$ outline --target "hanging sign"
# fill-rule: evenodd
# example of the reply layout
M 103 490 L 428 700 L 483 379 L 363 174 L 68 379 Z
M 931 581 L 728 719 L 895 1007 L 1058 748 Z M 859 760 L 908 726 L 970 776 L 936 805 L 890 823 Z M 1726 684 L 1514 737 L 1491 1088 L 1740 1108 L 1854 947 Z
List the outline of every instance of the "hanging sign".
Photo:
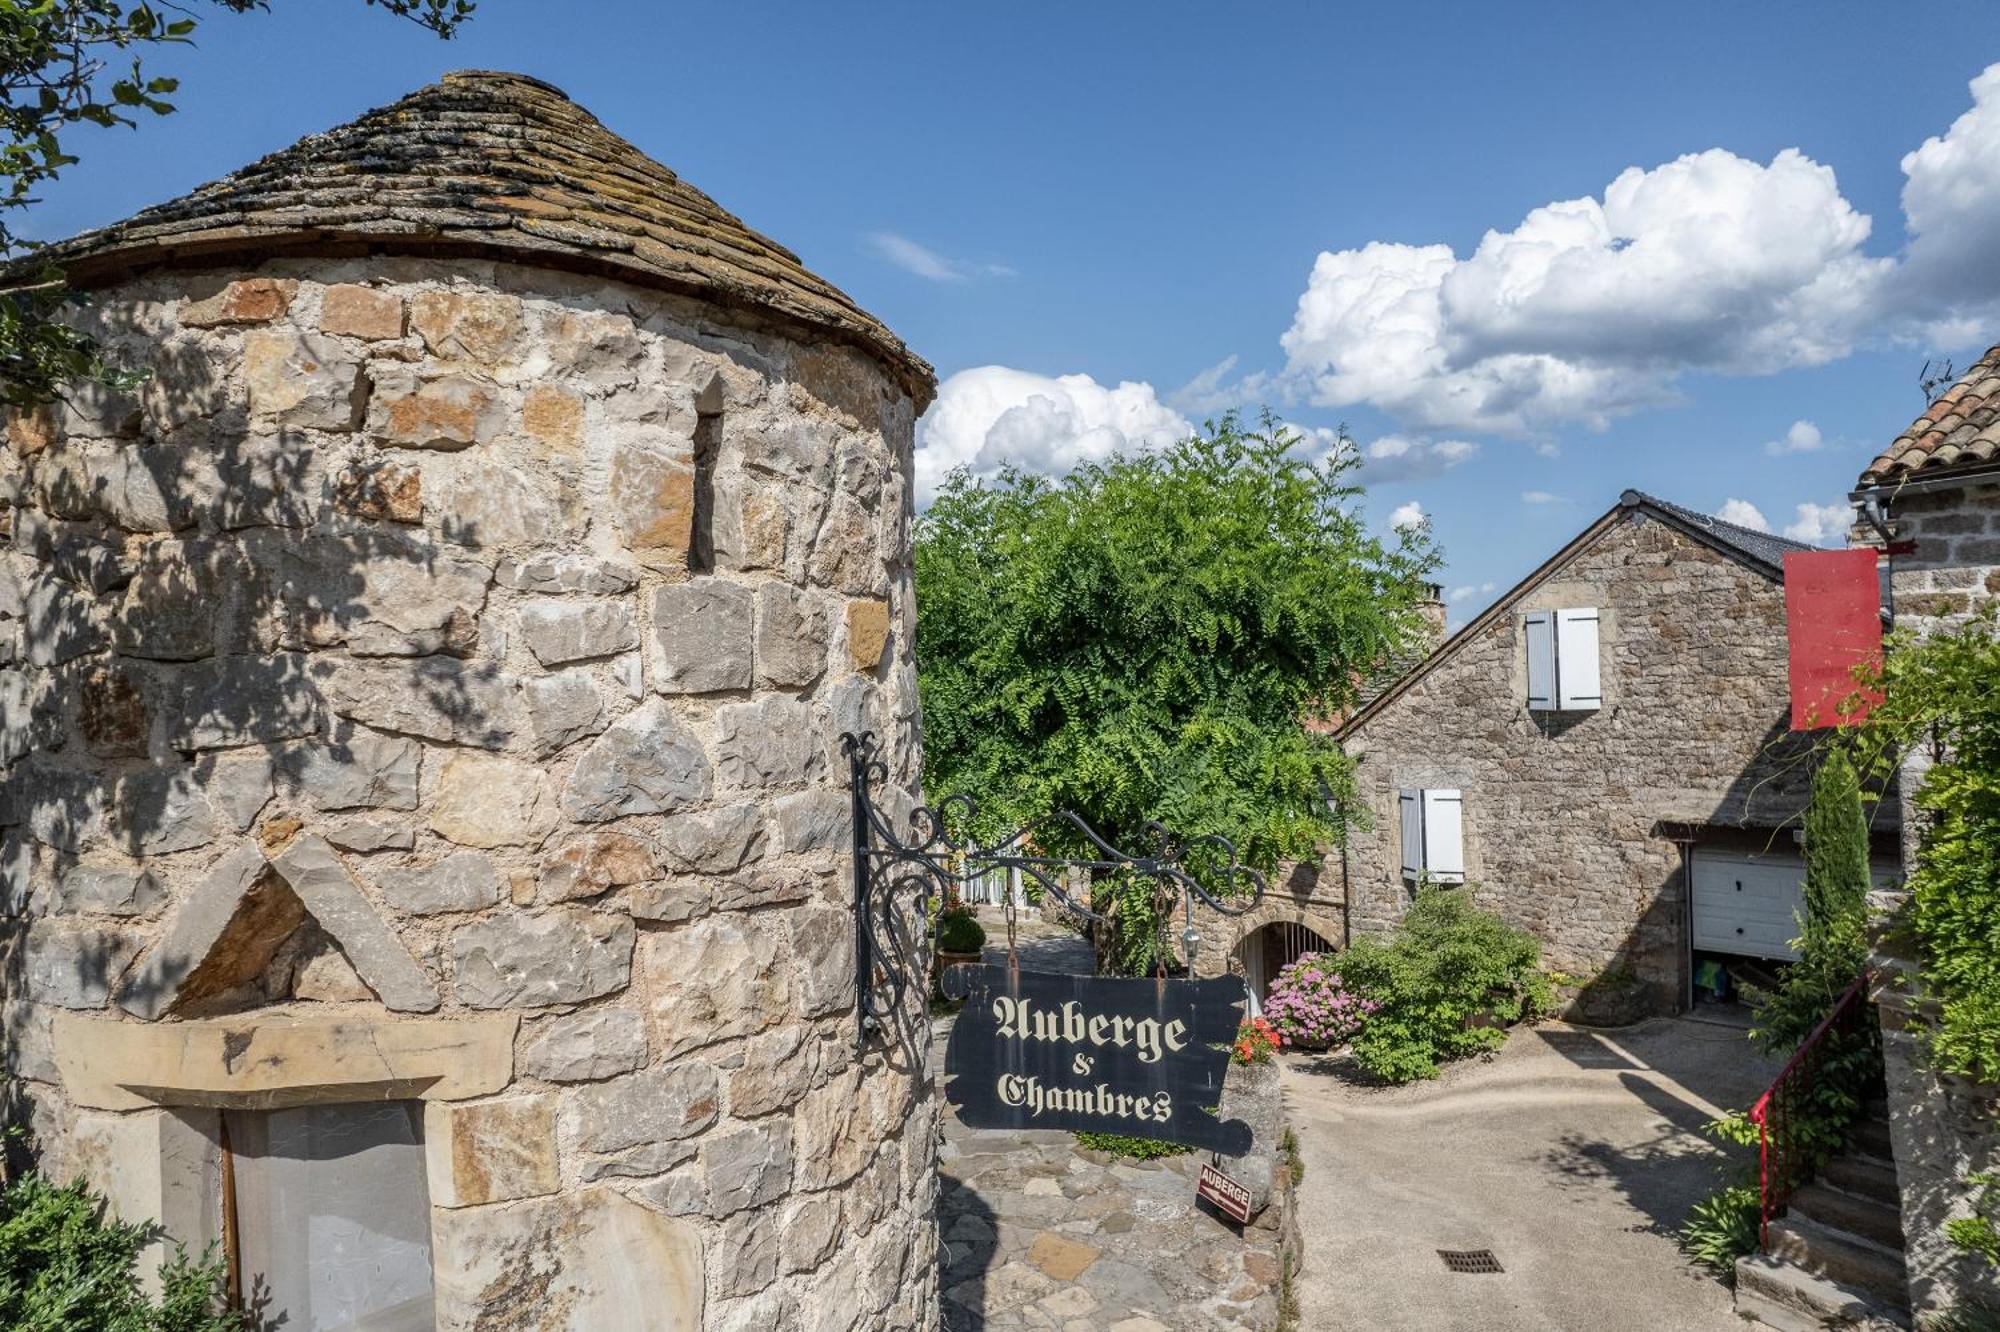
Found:
M 1207 1200 L 1228 1216 L 1242 1224 L 1248 1224 L 1251 1216 L 1252 1192 L 1246 1187 L 1209 1163 L 1204 1163 L 1198 1179 L 1197 1196 Z
M 1251 1149 L 1251 1128 L 1243 1120 L 1222 1121 L 1216 1111 L 1247 992 L 1240 976 L 1205 980 L 1125 979 L 1011 970 L 1003 965 L 956 966 L 947 975 L 947 990 L 967 1000 L 951 1031 L 946 1058 L 947 1098 L 967 1126 L 1104 1132 L 1162 1140 L 1237 1156 Z

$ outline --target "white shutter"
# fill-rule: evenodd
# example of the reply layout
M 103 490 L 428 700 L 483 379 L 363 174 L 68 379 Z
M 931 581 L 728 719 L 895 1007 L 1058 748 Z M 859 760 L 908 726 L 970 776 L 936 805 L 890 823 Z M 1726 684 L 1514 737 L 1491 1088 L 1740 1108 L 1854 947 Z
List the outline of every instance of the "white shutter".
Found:
M 1462 798 L 1459 790 L 1424 790 L 1422 794 L 1422 829 L 1424 849 L 1425 872 L 1428 878 L 1437 883 L 1463 883 L 1465 876 L 1462 837 Z
M 1533 612 L 1525 616 L 1524 625 L 1527 645 L 1528 681 L 1528 708 L 1538 710 L 1548 710 L 1556 708 L 1556 644 L 1553 612 Z
M 1558 694 L 1557 706 L 1562 710 L 1595 710 L 1602 705 L 1599 658 L 1599 612 L 1596 608 L 1559 610 L 1556 615 Z
M 1399 803 L 1401 842 L 1400 854 L 1402 874 L 1405 879 L 1415 880 L 1421 877 L 1423 870 L 1422 791 L 1405 789 L 1399 792 Z

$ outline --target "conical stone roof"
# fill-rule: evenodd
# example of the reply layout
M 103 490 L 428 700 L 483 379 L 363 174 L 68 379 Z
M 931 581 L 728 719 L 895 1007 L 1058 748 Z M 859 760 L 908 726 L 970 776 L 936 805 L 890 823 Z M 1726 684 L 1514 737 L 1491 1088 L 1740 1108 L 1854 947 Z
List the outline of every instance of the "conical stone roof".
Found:
M 255 255 L 372 252 L 477 256 L 624 278 L 722 304 L 772 313 L 870 352 L 887 366 L 923 409 L 935 392 L 932 368 L 837 288 L 808 271 L 792 252 L 756 231 L 616 134 L 557 89 L 524 75 L 462 70 L 341 127 L 312 136 L 179 198 L 51 247 L 43 256 L 64 265 L 74 283 L 96 286 L 149 265 Z

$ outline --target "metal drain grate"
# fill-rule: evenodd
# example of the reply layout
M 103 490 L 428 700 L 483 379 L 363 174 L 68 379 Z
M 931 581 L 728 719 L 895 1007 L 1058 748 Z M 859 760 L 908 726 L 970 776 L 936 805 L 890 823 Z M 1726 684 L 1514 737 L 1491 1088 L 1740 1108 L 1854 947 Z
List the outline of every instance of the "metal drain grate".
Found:
M 1450 1272 L 1468 1274 L 1503 1274 L 1504 1269 L 1491 1250 L 1461 1251 L 1437 1250 L 1438 1254 Z

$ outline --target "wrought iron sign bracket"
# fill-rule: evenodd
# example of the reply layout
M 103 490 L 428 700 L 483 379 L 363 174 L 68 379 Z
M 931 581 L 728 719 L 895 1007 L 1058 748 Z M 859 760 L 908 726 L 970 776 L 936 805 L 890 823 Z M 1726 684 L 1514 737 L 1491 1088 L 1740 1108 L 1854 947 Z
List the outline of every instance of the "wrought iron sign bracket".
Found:
M 889 778 L 873 732 L 843 733 L 840 746 L 849 763 L 852 828 L 856 1050 L 864 1053 L 872 1039 L 893 1027 L 907 1040 L 913 989 L 919 1006 L 927 995 L 935 947 L 934 910 L 952 891 L 996 870 L 1019 874 L 1065 910 L 1094 923 L 1106 918 L 1067 890 L 1067 879 L 1077 871 L 1092 877 L 1121 872 L 1154 881 L 1180 899 L 1186 924 L 1181 942 L 1191 965 L 1200 939 L 1192 924 L 1196 901 L 1223 916 L 1241 916 L 1263 900 L 1265 876 L 1239 863 L 1234 843 L 1216 834 L 1183 839 L 1157 823 L 1146 825 L 1150 845 L 1136 855 L 1112 845 L 1071 810 L 1023 826 L 990 846 L 954 838 L 951 827 L 976 827 L 979 809 L 971 798 L 955 794 L 933 806 L 915 805 L 901 823 L 877 802 L 877 791 Z M 1048 833 L 1089 848 L 1083 857 L 1060 857 L 1041 852 Z M 1188 865 L 1191 853 L 1203 861 L 1199 874 Z

